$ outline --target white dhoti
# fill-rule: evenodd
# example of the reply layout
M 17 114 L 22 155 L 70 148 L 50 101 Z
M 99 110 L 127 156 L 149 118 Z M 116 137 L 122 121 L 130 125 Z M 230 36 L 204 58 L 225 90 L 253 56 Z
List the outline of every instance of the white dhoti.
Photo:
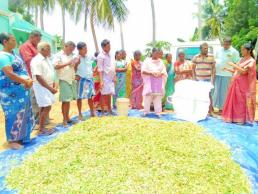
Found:
M 33 89 L 35 94 L 36 100 L 37 103 L 40 108 L 45 107 L 51 106 L 55 101 L 55 97 L 54 94 L 51 93 L 48 89 L 37 83 L 36 83 L 34 84 L 33 85 Z

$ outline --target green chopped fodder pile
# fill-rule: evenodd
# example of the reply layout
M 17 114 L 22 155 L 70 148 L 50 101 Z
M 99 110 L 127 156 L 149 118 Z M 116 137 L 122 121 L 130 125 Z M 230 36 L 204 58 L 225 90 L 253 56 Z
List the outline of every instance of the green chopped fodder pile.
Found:
M 238 164 L 233 161 L 229 149 L 224 145 L 205 133 L 203 129 L 197 125 L 185 122 L 170 122 L 147 119 L 120 117 L 107 117 L 105 118 L 96 118 L 88 120 L 75 126 L 69 131 L 61 135 L 47 145 L 41 147 L 36 153 L 31 155 L 26 158 L 22 165 L 14 168 L 7 177 L 7 183 L 8 187 L 24 194 L 35 193 L 39 194 L 44 193 L 58 194 L 67 193 L 177 193 L 250 193 L 250 184 L 246 176 Z

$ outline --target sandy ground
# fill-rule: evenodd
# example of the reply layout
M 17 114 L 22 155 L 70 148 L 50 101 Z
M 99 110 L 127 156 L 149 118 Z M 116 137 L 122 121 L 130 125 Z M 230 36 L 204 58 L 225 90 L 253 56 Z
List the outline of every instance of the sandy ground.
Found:
M 62 118 L 61 108 L 61 104 L 59 101 L 52 106 L 52 109 L 50 113 L 50 124 L 45 128 L 53 128 L 57 125 L 61 123 L 62 123 L 63 119 Z M 8 145 L 6 141 L 5 128 L 4 115 L 1 109 L 0 112 L 0 151 L 8 148 Z M 71 116 L 72 117 L 78 114 L 77 105 L 76 106 L 76 101 L 73 101 L 71 104 L 70 114 Z M 83 102 L 83 106 L 82 108 L 83 112 L 89 109 L 88 108 L 87 100 L 84 100 Z M 34 130 L 32 134 L 32 138 L 33 137 L 37 134 L 37 130 L 35 130 Z M 39 127 L 37 126 L 36 126 L 36 129 Z
M 52 128 L 61 123 L 63 123 L 62 122 L 61 103 L 59 101 L 52 106 L 52 109 L 50 113 L 51 123 L 46 127 L 48 128 Z M 2 111 L 0 108 L 0 151 L 8 148 L 8 145 L 6 141 L 5 130 L 5 125 L 4 116 Z M 76 101 L 74 101 L 71 103 L 71 107 L 70 112 L 71 117 L 77 115 L 78 113 L 77 108 Z M 255 120 L 258 121 L 258 81 L 256 89 L 257 87 L 256 106 L 256 115 Z M 82 110 L 84 111 L 88 110 L 88 107 L 87 100 L 84 100 L 83 102 L 83 106 Z M 32 134 L 32 137 L 36 135 L 36 131 L 34 130 Z M 38 128 L 38 126 L 35 127 Z

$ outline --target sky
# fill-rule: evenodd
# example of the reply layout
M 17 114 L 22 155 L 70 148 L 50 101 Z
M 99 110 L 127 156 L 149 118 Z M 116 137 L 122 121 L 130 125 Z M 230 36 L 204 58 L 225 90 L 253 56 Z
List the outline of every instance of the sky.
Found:
M 197 11 L 197 7 L 194 3 L 198 0 L 154 0 L 156 10 L 157 40 L 162 40 L 171 42 L 172 44 L 176 42 L 177 38 L 181 38 L 188 41 L 192 36 L 197 25 L 197 19 L 193 16 Z M 147 43 L 152 41 L 152 17 L 150 0 L 128 0 L 126 4 L 129 10 L 129 14 L 127 19 L 123 26 L 125 46 L 125 49 L 129 55 L 135 50 L 144 50 Z M 89 22 L 88 23 L 88 27 L 86 33 L 83 29 L 83 16 L 77 25 L 67 13 L 66 18 L 66 41 L 71 40 L 75 42 L 83 41 L 87 43 L 89 51 L 92 55 L 95 51 L 95 49 Z M 115 25 L 114 30 L 105 29 L 101 26 L 96 27 L 96 32 L 98 40 L 99 46 L 102 39 L 108 38 L 111 42 L 112 51 L 121 49 L 121 43 L 119 26 L 116 22 Z M 44 16 L 45 26 L 45 31 L 51 34 L 55 34 L 62 35 L 61 10 L 57 5 L 53 12 L 49 13 Z

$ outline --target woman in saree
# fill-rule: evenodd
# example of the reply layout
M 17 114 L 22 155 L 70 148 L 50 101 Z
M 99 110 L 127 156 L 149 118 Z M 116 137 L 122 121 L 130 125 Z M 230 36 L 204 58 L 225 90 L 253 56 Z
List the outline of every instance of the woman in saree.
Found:
M 256 102 L 256 62 L 254 58 L 253 51 L 254 46 L 250 43 L 242 45 L 241 52 L 243 57 L 237 65 L 231 62 L 227 64 L 233 67 L 233 69 L 227 67 L 223 69 L 234 73 L 231 84 L 229 88 L 226 100 L 223 109 L 222 113 L 222 117 L 225 122 L 231 122 L 239 124 L 243 124 L 248 123 L 252 124 L 254 122 Z
M 131 102 L 131 108 L 133 109 L 137 109 L 139 110 L 143 108 L 142 104 L 143 100 L 142 94 L 143 90 L 143 82 L 141 72 L 142 65 L 141 58 L 141 52 L 139 51 L 135 51 L 134 54 L 134 59 L 131 63 L 132 75 L 132 80 L 131 84 L 132 86 L 132 90 L 130 98 Z
M 174 78 L 175 83 L 181 80 L 190 79 L 192 79 L 193 78 L 192 71 L 191 63 L 185 59 L 185 55 L 184 51 L 179 51 L 178 56 L 178 60 L 174 63 L 175 75 L 175 80 Z
M 125 98 L 126 96 L 126 76 L 127 66 L 124 60 L 122 60 L 122 53 L 121 51 L 117 51 L 115 55 L 115 59 L 116 77 L 115 92 L 114 98 L 113 101 L 113 105 L 115 109 L 116 107 L 116 102 L 117 98 Z
M 174 75 L 175 77 L 174 67 L 172 63 L 172 54 L 166 54 L 165 59 L 166 57 L 165 66 L 166 64 L 167 75 L 168 75 L 166 84 L 165 89 L 165 96 L 163 102 L 164 100 L 165 105 L 165 109 L 168 110 L 173 110 L 173 105 L 167 101 L 167 99 L 168 97 L 173 95 L 174 91 Z
M 93 73 L 94 87 L 96 94 L 93 98 L 93 102 L 95 110 L 101 110 L 100 105 L 100 99 L 101 95 L 100 90 L 100 80 L 98 75 L 97 64 L 97 60 L 96 60 L 99 53 L 100 52 L 95 52 L 94 57 L 95 57 L 95 61 L 94 59 L 92 66 L 93 66 Z
M 154 109 L 157 116 L 160 117 L 160 116 L 162 112 L 162 97 L 164 96 L 165 92 L 165 87 L 167 79 L 167 73 L 166 68 L 163 62 L 159 57 L 158 49 L 154 48 L 153 47 L 152 54 L 152 58 L 145 61 L 142 68 L 142 73 L 143 83 L 144 109 L 144 116 L 146 116 L 150 111 L 150 107 L 152 102 L 154 105 Z
M 127 54 L 125 50 L 123 49 L 121 49 L 120 51 L 121 53 L 121 57 L 124 64 L 125 62 L 126 67 L 127 65 L 126 78 L 126 96 L 124 97 L 129 98 L 130 98 L 132 88 L 131 87 L 131 83 L 132 71 L 131 67 L 130 63 L 131 65 L 131 59 L 130 61 L 127 57 Z
M 2 33 L 0 35 L 0 44 L 3 44 L 3 49 L 0 53 L 0 101 L 5 117 L 5 125 L 7 141 L 12 149 L 19 149 L 23 148 L 22 144 L 30 142 L 30 135 L 32 130 L 34 126 L 34 120 L 30 98 L 30 89 L 32 86 L 32 81 L 29 77 L 23 63 L 22 59 L 13 52 L 16 45 L 16 41 L 14 36 L 10 34 Z

